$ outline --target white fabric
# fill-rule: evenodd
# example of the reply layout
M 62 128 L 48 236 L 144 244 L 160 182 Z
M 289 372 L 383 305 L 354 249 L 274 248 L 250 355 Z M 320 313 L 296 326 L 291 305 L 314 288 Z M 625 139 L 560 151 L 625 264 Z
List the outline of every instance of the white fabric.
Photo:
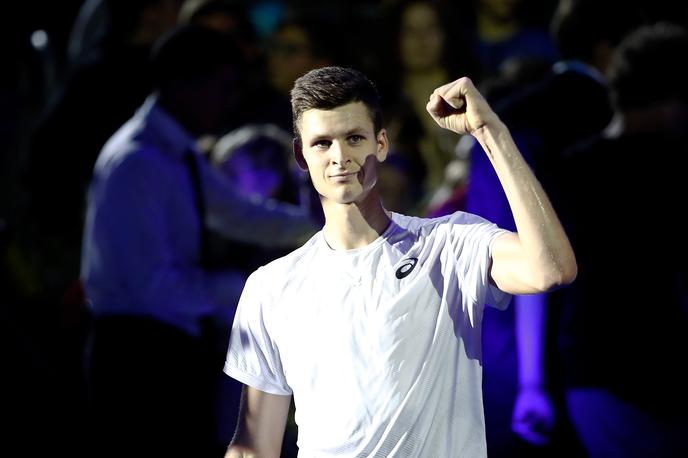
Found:
M 486 457 L 485 435 L 481 392 L 480 329 L 483 308 L 485 301 L 505 309 L 510 296 L 489 285 L 490 245 L 504 231 L 476 216 L 461 212 L 441 218 L 425 219 L 392 214 L 392 224 L 380 238 L 360 250 L 332 251 L 320 231 L 300 249 L 255 271 L 246 284 L 233 325 L 224 372 L 250 386 L 269 393 L 295 396 L 299 457 Z

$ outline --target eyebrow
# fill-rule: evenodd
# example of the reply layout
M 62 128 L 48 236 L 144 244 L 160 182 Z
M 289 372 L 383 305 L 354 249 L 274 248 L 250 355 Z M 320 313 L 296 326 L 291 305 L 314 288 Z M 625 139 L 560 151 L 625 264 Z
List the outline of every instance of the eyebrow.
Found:
M 320 140 L 343 136 L 344 137 L 348 137 L 352 135 L 357 135 L 364 136 L 370 134 L 365 128 L 357 127 L 341 133 L 336 133 L 335 135 L 319 134 L 314 135 L 310 140 L 312 142 Z

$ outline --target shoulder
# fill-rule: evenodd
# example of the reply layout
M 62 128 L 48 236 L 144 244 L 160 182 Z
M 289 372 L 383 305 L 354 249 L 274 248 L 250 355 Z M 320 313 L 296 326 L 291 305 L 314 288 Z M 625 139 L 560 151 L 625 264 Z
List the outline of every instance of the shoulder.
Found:
M 271 291 L 279 291 L 283 289 L 286 284 L 291 282 L 294 278 L 306 276 L 312 267 L 314 259 L 318 249 L 321 235 L 321 231 L 319 231 L 300 247 L 291 252 L 286 255 L 276 259 L 267 264 L 260 267 L 250 275 L 253 285 L 262 284 L 261 288 L 266 288 L 269 286 Z
M 169 159 L 154 142 L 149 141 L 144 124 L 136 118 L 132 118 L 119 129 L 105 144 L 98 157 L 95 166 L 94 174 L 101 177 L 107 176 L 113 179 L 135 179 L 139 177 L 143 179 L 149 179 L 154 176 L 158 179 L 168 166 Z
M 489 221 L 477 215 L 470 213 L 461 211 L 457 211 L 448 215 L 430 218 L 410 216 L 396 213 L 392 213 L 392 220 L 399 226 L 409 231 L 421 234 L 441 230 L 464 227 L 477 224 L 491 224 Z
M 419 233 L 431 230 L 448 218 L 449 215 L 437 217 L 422 217 L 406 215 L 394 212 L 390 212 L 392 222 L 398 226 L 410 232 Z

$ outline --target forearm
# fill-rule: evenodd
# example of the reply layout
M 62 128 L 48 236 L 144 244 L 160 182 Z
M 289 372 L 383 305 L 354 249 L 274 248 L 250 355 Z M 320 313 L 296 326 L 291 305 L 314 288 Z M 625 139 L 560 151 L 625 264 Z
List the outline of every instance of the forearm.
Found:
M 502 185 L 510 205 L 524 254 L 528 262 L 528 269 L 536 290 L 545 291 L 572 281 L 576 274 L 576 263 L 572 248 L 561 224 L 544 190 L 516 146 L 506 126 L 499 119 L 489 123 L 472 132 L 477 141 L 481 144 L 492 164 Z
M 209 226 L 228 238 L 256 244 L 266 247 L 296 247 L 308 240 L 318 229 L 313 220 L 300 208 L 272 201 L 249 201 L 236 199 L 210 208 L 208 222 Z
M 218 177 L 216 173 L 209 173 L 206 183 L 207 199 L 207 223 L 209 227 L 225 237 L 243 242 L 254 243 L 264 247 L 296 247 L 303 243 L 319 229 L 312 217 L 308 215 L 306 209 L 297 206 L 257 197 L 250 199 L 241 196 L 224 180 Z
M 545 384 L 544 357 L 546 326 L 546 294 L 537 294 L 533 295 L 515 296 L 515 333 L 518 361 L 518 383 L 520 388 L 527 389 L 544 389 Z
M 282 439 L 284 434 L 291 397 L 270 394 L 245 386 L 242 392 L 240 407 L 239 419 L 235 435 L 224 458 L 279 458 L 281 453 Z

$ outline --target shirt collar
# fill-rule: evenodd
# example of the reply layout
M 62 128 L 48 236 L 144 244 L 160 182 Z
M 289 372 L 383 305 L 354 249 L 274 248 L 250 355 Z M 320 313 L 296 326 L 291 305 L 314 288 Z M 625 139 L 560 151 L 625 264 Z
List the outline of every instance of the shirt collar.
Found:
M 190 148 L 198 153 L 198 149 L 195 138 L 164 109 L 160 105 L 157 95 L 149 95 L 139 110 L 139 115 L 143 117 L 150 128 L 156 132 L 158 138 L 162 144 L 163 150 L 177 157 L 182 157 Z

